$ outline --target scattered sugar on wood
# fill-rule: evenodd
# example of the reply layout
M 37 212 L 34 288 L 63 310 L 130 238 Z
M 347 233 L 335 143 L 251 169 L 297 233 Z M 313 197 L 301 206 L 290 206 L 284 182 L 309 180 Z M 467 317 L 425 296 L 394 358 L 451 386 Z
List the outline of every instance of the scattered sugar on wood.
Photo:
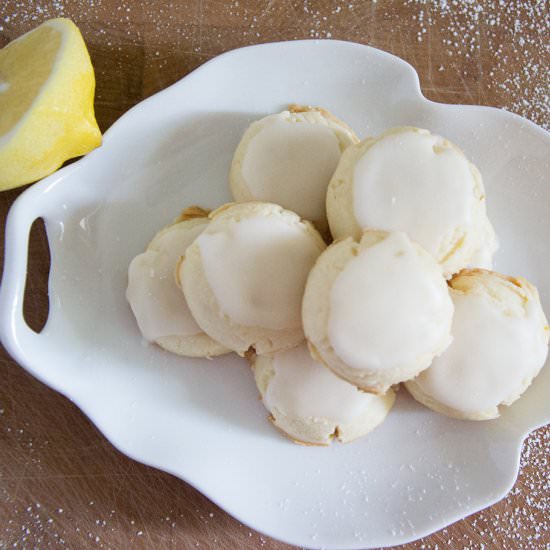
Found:
M 442 72 L 448 68 L 452 69 L 454 58 L 471 60 L 473 65 L 479 57 L 481 49 L 491 52 L 491 65 L 483 68 L 483 74 L 489 76 L 487 87 L 496 91 L 505 101 L 503 107 L 529 119 L 550 130 L 550 72 L 548 42 L 550 34 L 550 19 L 547 2 L 541 1 L 515 0 L 510 1 L 492 0 L 481 2 L 450 0 L 435 0 L 431 2 L 420 0 L 407 0 L 407 4 L 418 9 L 412 20 L 417 28 L 417 38 L 419 42 L 425 41 L 427 31 L 435 28 L 440 29 L 441 43 L 427 46 L 443 48 L 449 60 L 446 65 L 440 65 L 438 71 Z M 513 61 L 520 68 L 516 73 L 510 73 L 510 65 Z M 469 76 L 466 71 L 461 76 Z

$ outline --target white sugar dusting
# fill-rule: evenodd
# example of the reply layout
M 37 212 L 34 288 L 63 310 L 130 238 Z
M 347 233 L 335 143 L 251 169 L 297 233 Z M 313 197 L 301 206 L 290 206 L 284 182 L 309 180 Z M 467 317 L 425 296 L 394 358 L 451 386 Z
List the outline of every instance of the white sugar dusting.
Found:
M 427 32 L 436 26 L 441 42 L 435 46 L 443 48 L 449 60 L 448 65 L 452 65 L 454 58 L 471 60 L 473 66 L 485 51 L 490 51 L 491 66 L 483 67 L 483 76 L 488 76 L 487 88 L 494 90 L 503 100 L 504 108 L 521 115 L 550 130 L 550 65 L 549 61 L 550 47 L 550 16 L 547 2 L 541 1 L 515 0 L 510 1 L 494 0 L 483 2 L 448 0 L 435 0 L 429 3 L 422 0 L 407 0 L 406 4 L 419 10 L 412 18 L 417 28 L 417 38 L 419 42 L 425 41 Z M 510 72 L 511 63 L 520 68 L 514 73 Z M 437 71 L 443 71 L 448 67 L 441 65 Z M 459 78 L 468 76 L 467 69 Z
M 462 536 L 451 535 L 448 528 L 437 533 L 438 542 L 434 543 L 429 539 L 421 539 L 415 543 L 415 548 L 434 550 L 440 547 L 482 549 L 498 548 L 504 550 L 547 549 L 550 538 L 550 479 L 548 473 L 550 469 L 550 429 L 542 428 L 530 435 L 523 447 L 520 463 L 520 471 L 517 482 L 509 494 L 497 505 L 471 516 L 469 520 L 475 534 L 474 538 L 465 532 Z

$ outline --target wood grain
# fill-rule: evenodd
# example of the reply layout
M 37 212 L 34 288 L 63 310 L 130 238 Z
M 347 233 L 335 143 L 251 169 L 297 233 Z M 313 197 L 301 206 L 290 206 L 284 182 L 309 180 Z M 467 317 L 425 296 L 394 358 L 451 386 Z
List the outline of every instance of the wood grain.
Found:
M 80 26 L 89 48 L 97 78 L 96 115 L 103 131 L 138 101 L 168 86 L 210 58 L 230 49 L 257 43 L 308 38 L 333 38 L 370 44 L 406 59 L 417 69 L 425 96 L 434 101 L 491 105 L 515 110 L 548 128 L 548 14 L 542 2 L 507 2 L 455 3 L 447 9 L 444 2 L 390 1 L 367 2 L 214 0 L 160 1 L 146 3 L 114 0 L 60 1 L 7 0 L 0 4 L 0 47 L 50 17 L 69 16 Z M 238 523 L 181 480 L 136 463 L 117 452 L 71 402 L 30 377 L 2 349 L 0 363 L 0 547 L 42 548 L 51 546 L 129 548 L 250 548 L 281 549 L 290 547 L 267 538 Z M 433 535 L 402 548 L 468 547 L 473 548 L 549 548 L 548 506 L 550 499 L 548 480 L 549 428 L 533 433 L 524 449 L 521 475 L 511 494 L 498 504 Z M 39 329 L 47 316 L 48 245 L 43 231 L 38 225 L 32 233 L 25 309 L 30 325 Z M 0 193 L 0 217 L 3 221 L 20 190 Z

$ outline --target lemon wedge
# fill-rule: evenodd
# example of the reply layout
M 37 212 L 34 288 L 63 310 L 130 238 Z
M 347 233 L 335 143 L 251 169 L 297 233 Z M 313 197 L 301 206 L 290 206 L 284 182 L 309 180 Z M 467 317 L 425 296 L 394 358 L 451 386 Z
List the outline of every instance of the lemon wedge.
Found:
M 95 76 L 86 46 L 79 30 L 72 21 L 62 18 L 49 20 L 0 49 L 0 190 L 9 189 L 33 182 L 55 171 L 66 160 L 86 153 L 101 144 L 101 133 L 95 120 L 93 104 L 95 85 Z

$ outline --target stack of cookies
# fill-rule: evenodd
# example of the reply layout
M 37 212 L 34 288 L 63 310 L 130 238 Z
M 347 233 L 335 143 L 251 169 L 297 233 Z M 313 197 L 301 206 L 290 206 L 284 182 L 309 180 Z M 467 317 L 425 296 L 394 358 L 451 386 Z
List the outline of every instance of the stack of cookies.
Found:
M 421 128 L 403 127 L 360 141 L 351 128 L 324 109 L 295 106 L 255 122 L 246 130 L 234 156 L 228 180 L 235 201 L 210 212 L 197 207 L 186 208 L 175 222 L 157 233 L 145 251 L 130 263 L 127 297 L 143 337 L 171 352 L 191 357 L 211 357 L 234 351 L 251 362 L 258 388 L 273 424 L 298 443 L 329 444 L 333 438 L 348 442 L 369 432 L 383 421 L 394 403 L 396 387 L 402 382 L 413 397 L 431 409 L 458 418 L 480 420 L 498 417 L 499 407 L 513 403 L 526 389 L 547 360 L 549 329 L 535 287 L 522 278 L 505 276 L 490 270 L 498 242 L 487 215 L 485 192 L 480 173 L 454 144 Z

